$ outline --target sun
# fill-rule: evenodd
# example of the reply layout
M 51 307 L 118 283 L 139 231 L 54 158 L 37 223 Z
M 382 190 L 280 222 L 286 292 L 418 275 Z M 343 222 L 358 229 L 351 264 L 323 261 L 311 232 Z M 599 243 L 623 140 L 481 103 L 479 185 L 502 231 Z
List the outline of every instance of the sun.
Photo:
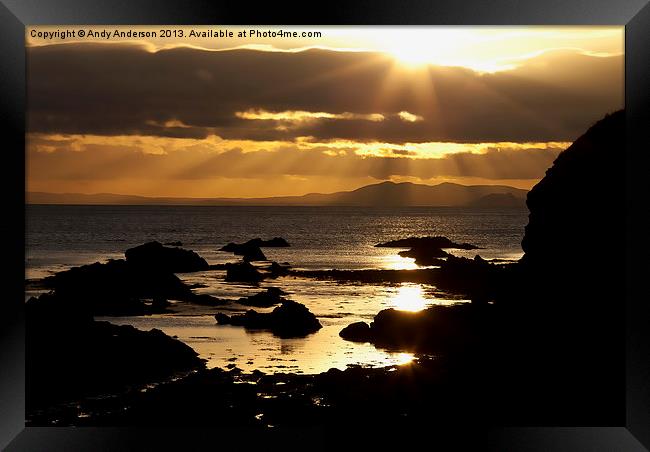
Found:
M 385 31 L 377 37 L 376 46 L 394 58 L 398 62 L 405 66 L 420 67 L 430 65 L 455 65 L 459 58 L 464 59 L 468 53 L 465 48 L 477 37 L 467 30 L 459 28 L 440 27 L 432 28 L 418 28 L 413 29 L 397 28 Z
M 385 43 L 385 52 L 392 56 L 398 62 L 403 65 L 414 67 L 420 67 L 432 64 L 438 64 L 443 61 L 444 51 L 440 46 L 435 44 L 429 39 L 417 39 L 413 36 L 407 34 L 403 36 L 397 36 L 392 40 Z
M 483 73 L 510 69 L 514 66 L 503 61 L 503 56 L 496 53 L 488 44 L 501 35 L 491 30 L 471 30 L 461 27 L 437 27 L 426 29 L 394 29 L 379 36 L 376 41 L 375 46 L 394 58 L 397 63 L 404 68 L 417 69 L 425 69 L 429 66 L 463 67 Z M 513 55 L 518 55 L 517 51 L 513 50 Z M 486 49 L 482 53 L 477 49 Z

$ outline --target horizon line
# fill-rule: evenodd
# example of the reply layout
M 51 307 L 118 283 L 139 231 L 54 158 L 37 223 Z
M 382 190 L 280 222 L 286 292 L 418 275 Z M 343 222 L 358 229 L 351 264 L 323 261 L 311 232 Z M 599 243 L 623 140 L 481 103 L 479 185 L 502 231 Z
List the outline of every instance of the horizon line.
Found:
M 321 192 L 308 192 L 303 194 L 293 195 L 252 196 L 250 197 L 237 197 L 209 196 L 205 197 L 183 196 L 157 196 L 108 192 L 96 192 L 92 193 L 72 192 L 62 192 L 32 191 L 26 190 L 25 195 L 33 194 L 56 195 L 66 195 L 99 196 L 104 195 L 132 197 L 151 199 L 172 199 L 195 200 L 249 200 L 262 199 L 266 200 L 276 198 L 296 198 L 311 195 L 331 195 L 341 193 L 348 193 L 368 187 L 376 186 L 385 184 L 400 185 L 412 185 L 428 187 L 437 187 L 443 185 L 454 185 L 464 187 L 505 187 L 527 192 L 531 190 L 502 184 L 468 184 L 470 185 L 447 181 L 434 184 L 415 183 L 410 181 L 396 182 L 390 180 L 364 185 L 351 189 L 325 193 Z M 29 204 L 26 198 L 25 204 Z

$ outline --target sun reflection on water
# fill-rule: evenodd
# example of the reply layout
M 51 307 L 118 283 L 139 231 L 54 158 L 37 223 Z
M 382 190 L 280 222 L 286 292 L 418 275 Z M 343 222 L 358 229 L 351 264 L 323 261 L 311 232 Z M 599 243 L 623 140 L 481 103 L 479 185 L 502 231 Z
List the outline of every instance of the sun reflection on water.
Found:
M 400 256 L 393 251 L 395 250 L 391 250 L 392 254 L 388 254 L 383 258 L 384 260 L 383 264 L 384 268 L 392 270 L 412 270 L 420 268 L 419 266 L 415 264 L 415 260 L 411 258 L 405 258 Z
M 419 311 L 425 309 L 427 306 L 427 300 L 423 294 L 423 289 L 421 285 L 414 285 L 406 284 L 398 287 L 395 296 L 391 299 L 391 303 L 395 309 L 406 311 Z
M 413 361 L 415 357 L 413 354 L 409 353 L 400 353 L 395 357 L 396 359 L 396 364 L 398 365 L 402 365 L 411 364 Z

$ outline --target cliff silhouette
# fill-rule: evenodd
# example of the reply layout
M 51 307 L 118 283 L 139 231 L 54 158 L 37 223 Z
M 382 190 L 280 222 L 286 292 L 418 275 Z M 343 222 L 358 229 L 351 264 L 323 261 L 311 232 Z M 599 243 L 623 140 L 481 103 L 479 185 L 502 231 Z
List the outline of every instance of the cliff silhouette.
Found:
M 508 286 L 501 298 L 508 314 L 503 320 L 506 333 L 501 341 L 510 362 L 504 364 L 506 380 L 513 387 L 537 388 L 532 400 L 512 400 L 514 411 L 526 411 L 523 404 L 528 403 L 542 407 L 536 420 L 559 419 L 567 424 L 591 422 L 583 425 L 613 425 L 624 422 L 625 381 L 624 377 L 625 235 L 624 188 L 625 114 L 623 110 L 605 116 L 559 155 L 544 177 L 528 194 L 529 220 L 522 243 L 525 254 L 507 282 Z M 512 362 L 512 356 L 522 356 L 517 362 Z

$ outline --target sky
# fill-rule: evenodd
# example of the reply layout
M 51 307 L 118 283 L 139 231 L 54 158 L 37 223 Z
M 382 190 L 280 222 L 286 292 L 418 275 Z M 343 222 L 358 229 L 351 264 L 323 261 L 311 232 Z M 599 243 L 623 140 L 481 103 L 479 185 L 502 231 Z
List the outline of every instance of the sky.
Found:
M 618 27 L 258 27 L 251 38 L 252 27 L 51 26 L 27 28 L 27 190 L 60 193 L 113 193 L 149 196 L 202 197 L 261 197 L 347 190 L 388 180 L 422 183 L 502 184 L 528 189 L 542 177 L 557 155 L 599 118 L 624 106 L 624 28 Z M 129 30 L 150 36 L 116 36 Z M 170 37 L 160 37 L 162 29 L 169 30 Z M 278 36 L 280 30 L 297 36 Z

